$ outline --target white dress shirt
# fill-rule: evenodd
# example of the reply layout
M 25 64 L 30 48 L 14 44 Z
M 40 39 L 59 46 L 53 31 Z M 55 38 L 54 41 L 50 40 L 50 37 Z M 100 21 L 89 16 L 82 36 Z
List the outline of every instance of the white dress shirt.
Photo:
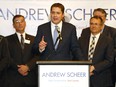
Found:
M 98 35 L 93 35 L 91 32 L 89 44 L 88 55 L 89 53 L 90 47 L 93 37 L 95 36 L 95 40 L 94 51 L 95 51 L 96 46 L 101 33 L 101 32 L 97 34 Z
M 61 33 L 62 29 L 62 21 L 58 24 L 57 25 L 52 22 L 51 23 L 51 28 L 52 38 L 54 38 L 54 34 L 55 26 L 58 26 Z
M 20 44 L 21 42 L 21 35 L 23 36 L 24 40 L 25 43 L 25 32 L 21 34 L 21 33 L 17 32 L 15 33 L 17 34 Z

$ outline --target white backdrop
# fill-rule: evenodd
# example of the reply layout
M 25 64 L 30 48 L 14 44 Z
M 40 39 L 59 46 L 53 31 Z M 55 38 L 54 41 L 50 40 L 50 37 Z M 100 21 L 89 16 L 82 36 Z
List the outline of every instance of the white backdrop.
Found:
M 114 0 L 0 0 L 0 34 L 4 36 L 10 35 L 11 34 L 15 32 L 14 28 L 12 26 L 12 21 L 13 15 L 17 14 L 21 14 L 25 16 L 27 24 L 26 29 L 26 31 L 27 33 L 35 36 L 36 35 L 37 27 L 38 26 L 43 23 L 48 22 L 48 16 L 50 12 L 50 6 L 54 3 L 58 2 L 63 4 L 65 7 L 65 11 L 70 14 L 71 18 L 70 24 L 71 23 L 75 25 L 77 29 L 77 34 L 79 38 L 82 29 L 89 26 L 89 20 L 92 15 L 93 10 L 96 8 L 104 8 L 108 14 L 106 24 L 108 25 L 116 28 L 116 1 Z

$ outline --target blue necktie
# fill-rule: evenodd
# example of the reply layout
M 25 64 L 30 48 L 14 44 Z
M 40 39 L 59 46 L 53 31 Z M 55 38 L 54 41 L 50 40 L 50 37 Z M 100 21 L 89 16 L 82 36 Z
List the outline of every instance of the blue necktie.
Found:
M 53 42 L 54 40 L 54 45 L 55 49 L 57 49 L 58 43 L 58 31 L 57 33 L 58 26 L 55 26 L 54 33 Z

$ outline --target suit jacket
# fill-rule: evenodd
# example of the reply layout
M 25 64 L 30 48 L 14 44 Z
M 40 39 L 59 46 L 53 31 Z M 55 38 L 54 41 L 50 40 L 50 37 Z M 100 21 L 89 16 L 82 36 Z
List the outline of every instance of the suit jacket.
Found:
M 114 49 L 114 53 L 116 57 L 116 28 L 115 28 L 105 25 L 102 33 L 103 33 L 107 36 L 113 39 Z M 86 28 L 84 28 L 88 30 L 89 28 L 90 27 Z M 84 30 L 84 29 L 83 28 L 83 30 Z M 83 34 L 83 31 L 82 32 Z
M 95 68 L 94 75 L 90 77 L 90 84 L 91 82 L 94 86 L 95 87 L 108 87 L 112 85 L 111 75 L 110 68 L 113 62 L 113 42 L 111 38 L 102 33 L 99 38 L 94 52 L 92 65 L 93 64 Z M 88 28 L 89 29 L 85 29 L 82 31 L 81 38 L 80 36 L 79 40 L 81 47 L 83 53 L 87 61 L 88 59 L 88 51 L 89 45 L 90 33 L 90 29 Z
M 47 22 L 49 23 L 46 23 L 42 25 L 41 24 L 38 28 L 37 34 L 35 38 L 33 49 L 33 52 L 39 54 L 40 54 L 40 55 L 39 59 L 42 60 L 78 60 L 82 58 L 81 50 L 80 49 L 77 38 L 76 33 L 76 29 L 74 25 L 64 22 L 63 21 L 61 34 L 62 38 L 62 41 L 60 41 L 58 47 L 56 51 L 54 48 L 54 47 L 51 31 L 51 22 Z M 46 42 L 47 42 L 47 46 L 43 52 L 41 54 L 38 49 L 38 45 L 42 38 L 43 35 Z M 70 55 L 72 54 L 73 56 Z
M 115 28 L 105 25 L 103 32 L 105 34 L 113 39 L 114 47 L 114 53 L 116 57 L 116 28 Z
M 32 52 L 32 46 L 34 39 L 34 37 L 30 35 L 26 34 L 26 40 L 28 40 L 27 43 L 25 41 L 25 45 L 24 50 L 22 50 L 17 34 L 15 34 L 17 33 L 13 34 L 9 36 L 7 36 L 8 41 L 8 45 L 10 52 L 10 66 L 8 70 L 8 75 L 9 79 L 8 80 L 10 84 L 16 84 L 16 86 L 14 87 L 17 87 L 17 84 L 20 83 L 24 83 L 28 85 L 30 85 L 28 84 L 32 85 L 36 84 L 37 80 L 36 81 L 37 77 L 36 73 L 35 69 L 36 70 L 34 66 L 35 66 L 36 58 L 36 56 L 35 58 Z M 30 70 L 27 76 L 23 76 L 19 74 L 17 65 L 21 65 L 22 64 L 26 64 L 28 65 Z
M 116 28 L 115 28 L 105 25 L 103 32 L 105 34 L 113 39 L 114 47 L 114 54 L 115 58 L 114 56 L 114 62 L 111 68 L 112 73 L 112 77 L 114 86 L 115 86 L 116 80 Z
M 5 84 L 6 78 L 7 69 L 9 64 L 9 59 L 10 55 L 9 57 L 8 43 L 6 39 L 5 37 L 4 39 L 4 37 L 0 35 L 0 86 L 3 87 L 4 87 L 4 86 L 6 83 Z

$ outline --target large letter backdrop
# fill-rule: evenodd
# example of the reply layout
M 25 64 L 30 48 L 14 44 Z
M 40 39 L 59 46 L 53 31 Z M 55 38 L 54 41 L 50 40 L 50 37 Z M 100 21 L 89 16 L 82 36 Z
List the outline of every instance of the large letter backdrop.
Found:
M 19 14 L 24 15 L 25 18 L 27 23 L 26 30 L 27 33 L 35 36 L 36 35 L 37 27 L 38 26 L 49 21 L 50 8 L 53 3 L 62 3 L 65 7 L 65 12 L 69 14 L 68 15 L 67 17 L 71 19 L 67 21 L 75 25 L 77 29 L 77 36 L 79 37 L 83 28 L 85 28 L 89 26 L 89 20 L 92 15 L 94 9 L 99 8 L 104 8 L 108 15 L 107 16 L 107 20 L 105 24 L 116 28 L 116 1 L 114 0 L 0 0 L 0 34 L 4 36 L 6 36 L 11 34 L 15 32 L 15 31 L 12 25 L 12 19 L 14 15 Z

